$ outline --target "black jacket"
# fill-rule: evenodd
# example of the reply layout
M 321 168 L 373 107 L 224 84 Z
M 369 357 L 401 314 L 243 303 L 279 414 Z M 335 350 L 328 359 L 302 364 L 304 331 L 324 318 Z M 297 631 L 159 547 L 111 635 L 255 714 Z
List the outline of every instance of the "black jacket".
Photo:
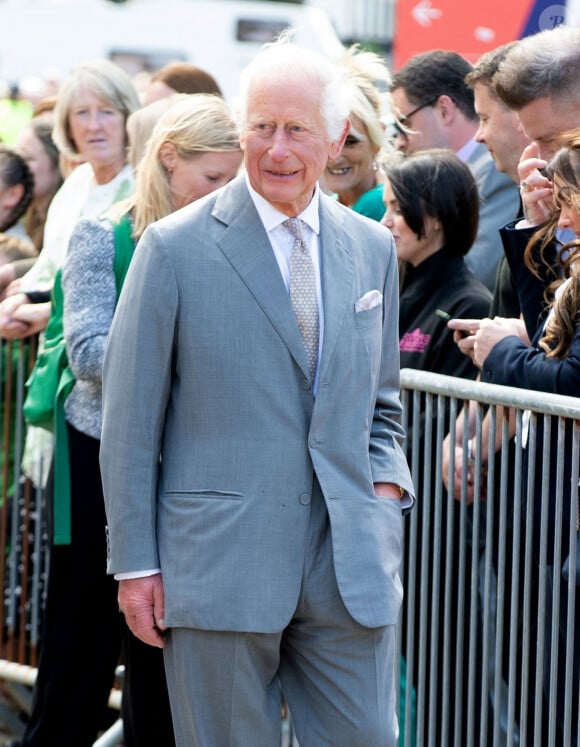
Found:
M 453 339 L 453 331 L 448 328 L 446 321 L 435 313 L 437 309 L 445 310 L 452 318 L 480 318 L 489 316 L 491 293 L 466 266 L 463 256 L 449 256 L 443 248 L 416 267 L 407 267 L 400 295 L 399 326 L 401 367 L 425 370 L 443 374 L 475 379 L 478 371 L 469 358 L 461 353 Z

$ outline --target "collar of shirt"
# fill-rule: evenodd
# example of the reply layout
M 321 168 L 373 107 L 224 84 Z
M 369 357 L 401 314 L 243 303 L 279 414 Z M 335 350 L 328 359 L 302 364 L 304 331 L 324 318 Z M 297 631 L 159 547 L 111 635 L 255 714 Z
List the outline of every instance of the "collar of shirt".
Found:
M 265 228 L 268 233 L 284 222 L 289 218 L 278 210 L 262 196 L 255 191 L 251 185 L 247 173 L 245 176 L 246 182 L 250 195 L 262 222 Z M 316 184 L 312 199 L 304 211 L 297 216 L 307 224 L 317 236 L 320 232 L 319 207 L 320 191 L 318 184 Z
M 289 291 L 290 269 L 290 255 L 294 241 L 292 234 L 282 225 L 289 218 L 273 206 L 253 189 L 246 174 L 246 181 L 250 195 L 269 238 L 287 290 Z M 320 195 L 319 186 L 316 185 L 312 200 L 303 212 L 296 217 L 302 220 L 308 228 L 303 227 L 303 237 L 309 249 L 314 265 L 317 282 L 317 289 L 320 307 L 321 305 L 320 258 L 319 236 L 320 230 L 319 205 Z
M 467 162 L 477 147 L 477 143 L 473 137 L 468 142 L 457 151 L 456 154 L 463 162 Z

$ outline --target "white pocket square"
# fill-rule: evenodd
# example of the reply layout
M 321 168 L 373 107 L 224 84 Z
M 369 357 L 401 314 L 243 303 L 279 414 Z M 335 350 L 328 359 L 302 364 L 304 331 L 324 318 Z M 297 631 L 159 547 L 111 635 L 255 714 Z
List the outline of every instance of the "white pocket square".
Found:
M 384 296 L 377 290 L 371 290 L 364 294 L 360 299 L 355 302 L 355 312 L 357 313 L 370 310 L 375 307 L 381 305 Z

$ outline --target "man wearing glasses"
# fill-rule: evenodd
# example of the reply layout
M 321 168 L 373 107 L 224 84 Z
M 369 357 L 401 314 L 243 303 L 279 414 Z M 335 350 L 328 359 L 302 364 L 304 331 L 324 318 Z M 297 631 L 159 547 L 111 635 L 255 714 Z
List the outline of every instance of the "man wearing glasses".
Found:
M 502 254 L 502 245 L 497 231 L 516 215 L 519 203 L 518 189 L 508 176 L 497 171 L 493 160 L 484 144 L 476 142 L 475 137 L 479 124 L 478 116 L 475 111 L 473 91 L 465 82 L 465 77 L 472 69 L 470 63 L 457 53 L 443 50 L 434 50 L 414 56 L 392 76 L 391 93 L 394 115 L 393 136 L 396 147 L 407 155 L 431 148 L 447 148 L 452 150 L 470 167 L 478 186 L 481 201 L 477 239 L 465 258 L 469 267 L 492 291 L 495 283 L 496 269 Z

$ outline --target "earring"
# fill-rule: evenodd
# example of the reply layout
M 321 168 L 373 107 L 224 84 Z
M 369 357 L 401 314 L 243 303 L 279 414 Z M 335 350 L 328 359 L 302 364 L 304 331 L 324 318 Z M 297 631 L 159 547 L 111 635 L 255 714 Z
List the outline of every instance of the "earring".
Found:
M 376 161 L 374 159 L 372 163 L 372 168 L 373 172 L 377 172 L 378 170 L 378 166 Z

